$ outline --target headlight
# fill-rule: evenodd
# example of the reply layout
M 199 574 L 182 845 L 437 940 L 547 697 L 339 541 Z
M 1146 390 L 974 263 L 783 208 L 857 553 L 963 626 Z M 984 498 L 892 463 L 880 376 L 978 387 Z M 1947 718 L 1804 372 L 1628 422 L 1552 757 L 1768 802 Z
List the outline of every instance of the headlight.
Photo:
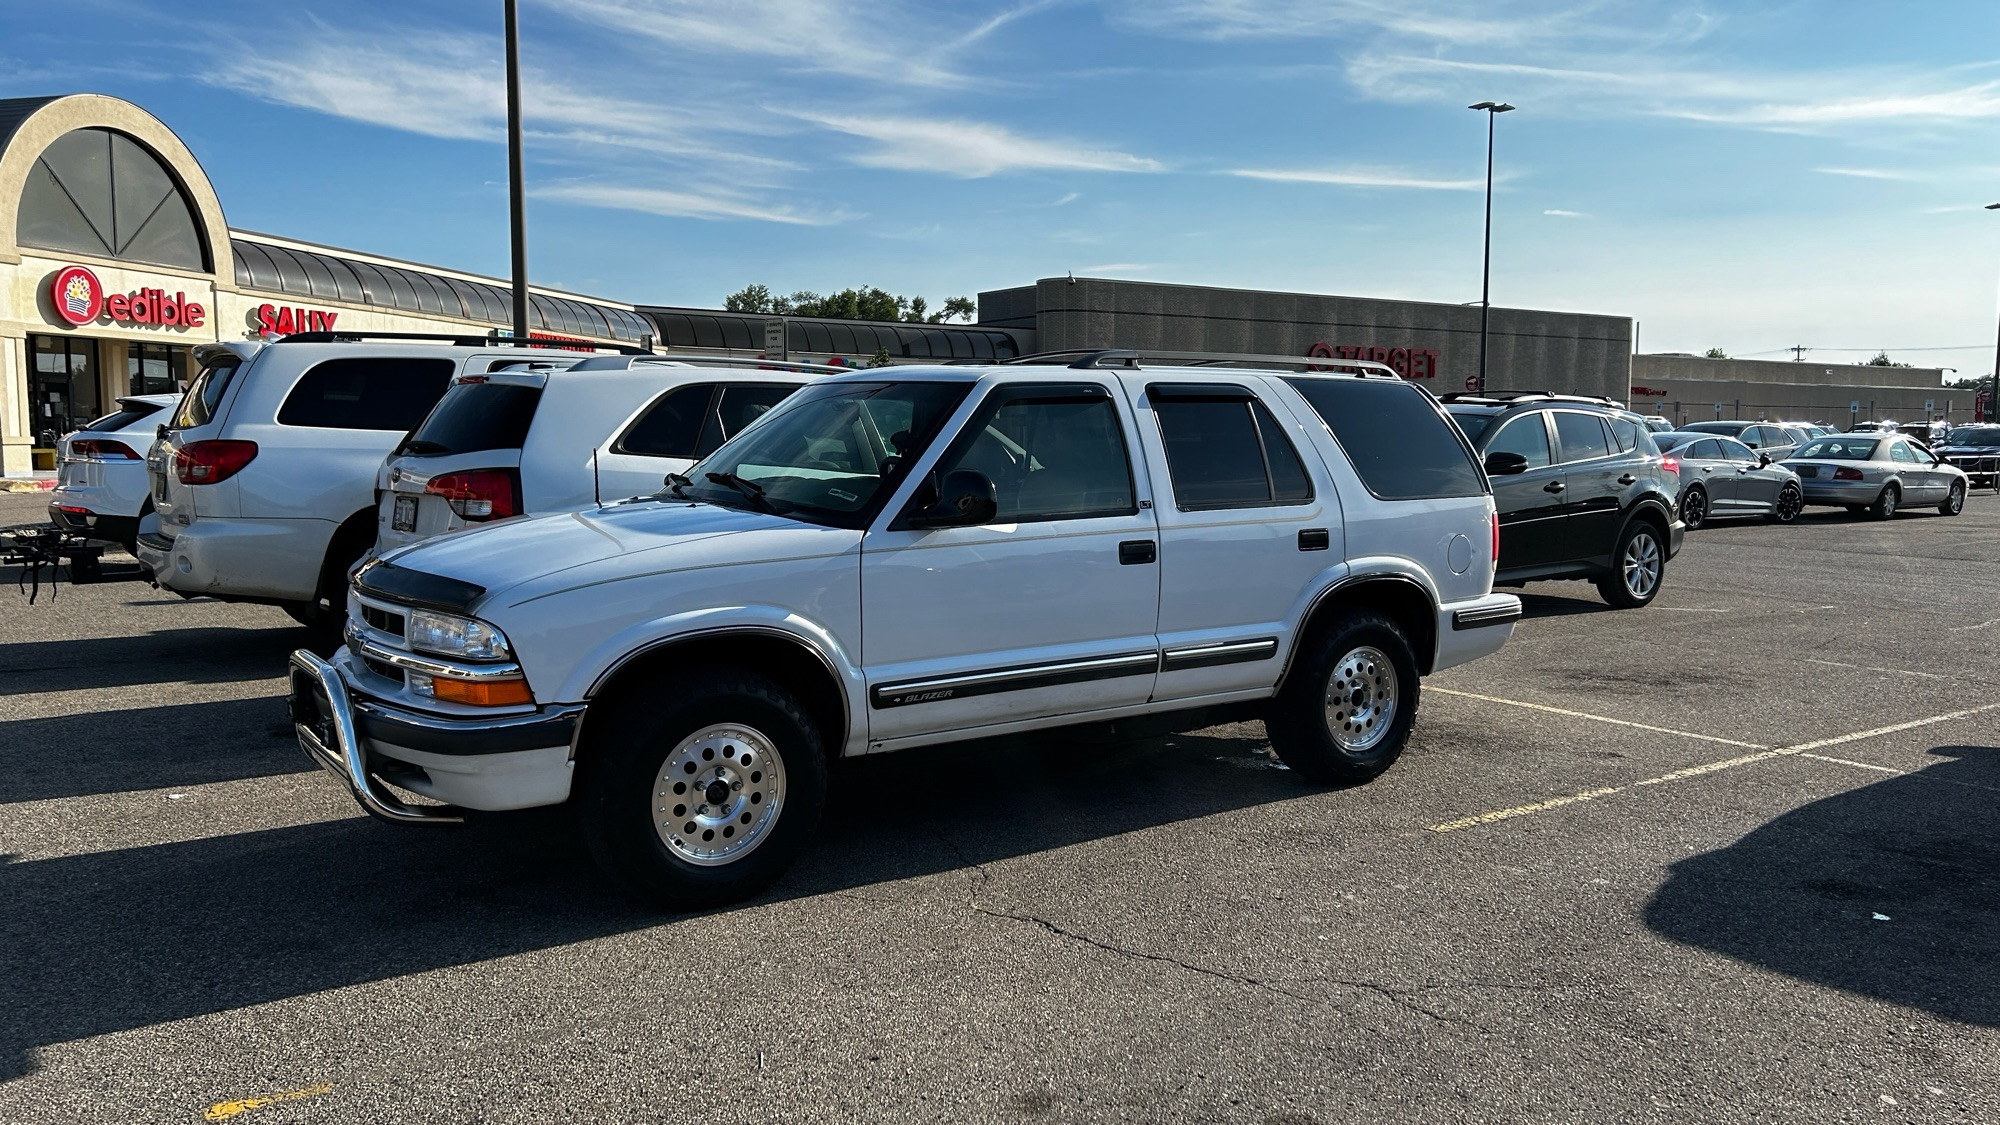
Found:
M 507 638 L 496 628 L 479 620 L 426 610 L 413 610 L 407 618 L 407 641 L 413 649 L 438 655 L 473 660 L 511 660 L 512 654 Z

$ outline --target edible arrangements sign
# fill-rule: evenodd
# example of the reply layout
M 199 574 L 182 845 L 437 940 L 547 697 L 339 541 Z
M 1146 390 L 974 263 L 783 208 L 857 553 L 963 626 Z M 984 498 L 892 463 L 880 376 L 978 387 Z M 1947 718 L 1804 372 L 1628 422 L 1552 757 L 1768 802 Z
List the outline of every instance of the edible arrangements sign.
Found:
M 200 303 L 187 300 L 184 292 L 176 292 L 169 296 L 163 289 L 143 288 L 127 294 L 106 294 L 102 283 L 90 269 L 79 266 L 67 266 L 51 276 L 48 292 L 50 303 L 59 318 L 70 325 L 80 327 L 103 320 L 118 324 L 192 328 L 202 327 L 207 318 L 207 309 Z

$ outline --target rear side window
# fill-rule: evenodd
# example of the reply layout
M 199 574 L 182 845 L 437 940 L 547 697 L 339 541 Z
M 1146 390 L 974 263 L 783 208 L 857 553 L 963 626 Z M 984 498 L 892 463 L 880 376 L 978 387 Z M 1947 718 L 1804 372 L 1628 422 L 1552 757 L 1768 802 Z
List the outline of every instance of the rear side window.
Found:
M 1312 497 L 1310 484 L 1297 453 L 1263 404 L 1247 397 L 1204 399 L 1160 398 L 1161 388 L 1155 388 L 1152 408 L 1160 426 L 1178 508 L 1188 511 L 1303 503 Z
M 418 426 L 443 395 L 456 367 L 450 359 L 369 356 L 328 360 L 309 369 L 294 387 L 276 417 L 279 424 L 301 427 L 406 432 Z
M 398 452 L 422 456 L 457 454 L 499 449 L 520 449 L 524 443 L 542 392 L 536 387 L 471 381 L 453 385 Z
M 242 360 L 233 354 L 225 354 L 200 371 L 181 400 L 170 426 L 176 428 L 198 427 L 212 420 L 222 397 L 240 369 Z
M 1685 455 L 1688 459 L 1699 460 L 1717 460 L 1722 459 L 1722 452 L 1718 441 L 1714 439 L 1703 439 L 1692 443 L 1686 447 Z
M 704 457 L 771 409 L 797 389 L 797 384 L 756 384 L 724 387 L 715 406 L 706 417 L 694 456 Z
M 615 453 L 690 458 L 694 456 L 717 386 L 711 383 L 684 385 L 657 398 L 627 429 L 614 446 Z
M 1453 425 L 1443 417 L 1422 390 L 1398 380 L 1300 377 L 1287 379 L 1326 424 L 1364 484 L 1378 498 L 1391 500 L 1478 496 L 1487 492 L 1484 478 Z
M 1632 452 L 1639 445 L 1639 424 L 1629 419 L 1615 416 L 1609 423 L 1618 449 L 1623 452 Z
M 1562 460 L 1566 463 L 1605 457 L 1611 453 L 1604 425 L 1596 415 L 1567 411 L 1556 411 L 1554 415 Z

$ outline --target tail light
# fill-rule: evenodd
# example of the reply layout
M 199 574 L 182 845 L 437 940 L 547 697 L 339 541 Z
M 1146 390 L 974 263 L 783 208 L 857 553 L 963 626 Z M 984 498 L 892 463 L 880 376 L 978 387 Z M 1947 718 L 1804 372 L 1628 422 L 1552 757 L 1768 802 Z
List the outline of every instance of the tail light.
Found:
M 70 453 L 75 456 L 97 457 L 109 460 L 140 460 L 141 456 L 123 442 L 110 439 L 73 439 L 69 444 Z
M 1676 457 L 1671 455 L 1667 455 L 1662 457 L 1661 467 L 1663 470 L 1674 473 L 1678 476 L 1680 469 L 1680 460 Z
M 1865 479 L 1862 471 L 1857 468 L 1843 466 L 1835 468 L 1832 479 L 1839 480 L 1859 481 Z
M 1500 519 L 1497 511 L 1490 515 L 1491 539 L 1491 551 L 1490 556 L 1493 565 L 1496 569 L 1500 550 Z
M 238 473 L 256 457 L 259 448 L 254 441 L 213 439 L 193 442 L 177 449 L 174 456 L 174 468 L 177 479 L 181 484 L 198 485 L 218 483 Z
M 467 520 L 480 522 L 521 515 L 519 471 L 510 469 L 484 469 L 444 474 L 431 478 L 425 485 L 425 492 L 444 497 L 454 513 Z

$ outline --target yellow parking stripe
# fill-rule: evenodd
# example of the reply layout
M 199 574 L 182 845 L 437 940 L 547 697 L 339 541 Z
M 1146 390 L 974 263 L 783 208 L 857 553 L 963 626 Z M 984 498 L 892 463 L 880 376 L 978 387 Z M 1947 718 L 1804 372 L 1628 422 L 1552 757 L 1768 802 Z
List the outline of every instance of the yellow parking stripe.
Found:
M 264 1096 L 218 1103 L 210 1107 L 203 1116 L 209 1121 L 223 1121 L 232 1119 L 245 1113 L 277 1103 L 302 1100 L 331 1093 L 333 1085 L 323 1083 L 300 1089 Z
M 1715 736 L 1660 727 L 1551 706 L 1437 687 L 1426 686 L 1425 691 L 1435 693 L 1500 704 L 1652 732 L 1752 749 L 1764 749 L 1761 744 L 1745 742 Z

